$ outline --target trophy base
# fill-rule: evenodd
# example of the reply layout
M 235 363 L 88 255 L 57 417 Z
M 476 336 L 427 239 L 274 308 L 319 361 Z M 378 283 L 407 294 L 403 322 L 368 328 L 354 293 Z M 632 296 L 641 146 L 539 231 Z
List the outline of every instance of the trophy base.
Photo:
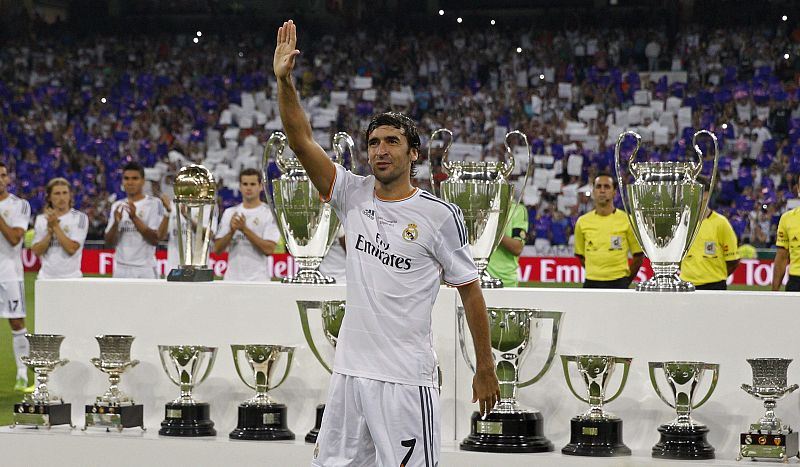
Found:
M 139 404 L 134 405 L 116 406 L 98 405 L 85 405 L 85 422 L 84 431 L 91 427 L 101 427 L 107 430 L 114 429 L 120 432 L 125 428 L 139 427 L 143 430 L 145 430 L 143 419 L 143 405 Z
M 787 432 L 767 434 L 763 434 L 756 432 L 752 433 L 748 432 L 740 434 L 740 449 L 737 461 L 743 458 L 760 459 L 777 459 L 786 461 L 788 458 L 798 456 L 798 451 L 799 445 L 797 432 Z
M 638 283 L 636 286 L 636 291 L 655 292 L 695 292 L 695 286 L 690 282 L 680 280 L 677 276 L 674 277 L 670 276 L 666 277 L 652 278 L 646 281 Z
M 278 440 L 294 440 L 295 436 L 293 432 L 288 429 L 286 416 L 287 408 L 285 404 L 271 404 L 260 406 L 238 405 L 238 420 L 237 427 L 229 434 L 229 438 L 241 440 L 259 440 L 263 441 Z
M 191 405 L 186 405 L 174 403 L 169 403 L 165 405 L 165 420 L 161 422 L 161 428 L 158 434 L 164 436 L 188 437 L 217 436 L 214 427 L 214 422 L 210 420 L 209 416 L 210 412 L 210 405 L 207 403 L 198 403 Z
M 504 287 L 503 281 L 490 275 L 488 271 L 485 270 L 480 274 L 479 279 L 480 287 L 487 289 L 495 289 Z
M 67 425 L 74 427 L 71 422 L 71 403 L 41 404 L 18 403 L 14 405 L 14 426 L 30 426 L 37 427 L 42 426 L 47 428 L 58 425 Z
M 325 404 L 319 404 L 316 409 L 316 418 L 315 425 L 304 438 L 307 443 L 316 443 L 317 439 L 321 426 L 321 424 L 325 408 Z
M 561 449 L 562 454 L 581 456 L 604 457 L 629 456 L 632 451 L 622 442 L 622 420 L 615 419 L 592 420 L 574 416 L 571 420 L 571 432 L 570 443 Z
M 167 281 L 172 282 L 208 282 L 213 281 L 214 273 L 213 275 L 213 270 L 206 268 L 175 268 L 170 271 L 167 276 Z
M 662 425 L 657 429 L 661 434 L 660 440 L 652 449 L 652 457 L 660 458 L 690 460 L 693 459 L 715 459 L 714 448 L 707 442 L 706 437 L 709 430 L 706 426 L 700 425 L 696 425 L 690 428 L 677 427 L 670 425 Z
M 495 413 L 491 411 L 484 419 L 479 412 L 474 412 L 471 418 L 471 433 L 460 445 L 461 450 L 485 452 L 506 453 L 528 453 L 553 451 L 554 446 L 543 434 L 543 418 L 540 412 Z
M 284 277 L 281 282 L 283 283 L 302 284 L 335 284 L 336 282 L 334 278 L 324 275 L 317 270 L 301 270 L 298 271 L 297 275 Z

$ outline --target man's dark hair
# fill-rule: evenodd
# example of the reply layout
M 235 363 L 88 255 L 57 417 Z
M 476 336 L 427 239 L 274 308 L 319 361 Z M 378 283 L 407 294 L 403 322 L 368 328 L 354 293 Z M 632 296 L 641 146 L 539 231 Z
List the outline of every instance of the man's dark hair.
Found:
M 7 168 L 8 168 L 5 162 L 1 161 L 0 162 L 0 167 Z
M 369 136 L 375 129 L 381 126 L 390 126 L 401 130 L 408 140 L 409 149 L 415 149 L 420 152 L 421 143 L 417 128 L 413 120 L 401 113 L 397 112 L 386 112 L 375 115 L 371 121 L 365 133 L 365 143 L 369 147 Z M 416 161 L 412 161 L 411 168 L 411 176 L 416 176 Z
M 128 162 L 123 168 L 123 173 L 127 171 L 135 171 L 139 172 L 140 175 L 143 179 L 145 176 L 145 174 L 143 166 L 137 162 Z
M 705 176 L 701 175 L 696 178 L 697 182 L 701 183 L 704 188 L 705 192 L 710 193 L 711 187 L 710 179 Z
M 592 185 L 594 188 L 594 185 L 597 179 L 598 178 L 603 176 L 611 178 L 614 190 L 618 189 L 618 182 L 616 178 L 611 174 L 607 172 L 599 172 L 594 178 L 592 181 Z
M 262 183 L 262 173 L 256 169 L 254 168 L 245 168 L 240 172 L 239 177 L 239 182 L 241 182 L 243 176 L 256 176 L 258 180 L 259 183 Z

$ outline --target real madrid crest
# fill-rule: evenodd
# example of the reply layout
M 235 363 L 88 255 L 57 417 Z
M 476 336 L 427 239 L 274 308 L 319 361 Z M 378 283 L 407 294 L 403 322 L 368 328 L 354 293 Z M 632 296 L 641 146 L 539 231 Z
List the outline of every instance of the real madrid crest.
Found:
M 418 235 L 417 225 L 412 223 L 407 226 L 404 230 L 402 234 L 403 239 L 407 241 L 413 241 L 417 239 Z
M 253 217 L 253 224 L 257 226 L 259 223 L 259 218 L 255 217 L 254 219 Z

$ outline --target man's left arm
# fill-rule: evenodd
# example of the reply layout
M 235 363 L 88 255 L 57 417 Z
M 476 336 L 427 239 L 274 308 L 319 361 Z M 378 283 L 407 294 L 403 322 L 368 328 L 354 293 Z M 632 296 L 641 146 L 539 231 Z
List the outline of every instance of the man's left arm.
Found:
M 246 221 L 240 229 L 246 237 L 263 255 L 268 256 L 272 254 L 275 249 L 280 236 L 278 228 L 273 216 L 267 211 L 269 214 L 262 219 L 265 223 L 263 233 L 259 235 L 248 226 Z
M 725 218 L 725 223 L 721 228 L 720 237 L 721 235 L 720 243 L 726 264 L 727 276 L 730 276 L 737 268 L 740 260 L 740 256 L 738 252 L 738 241 L 735 232 L 729 222 Z
M 473 395 L 472 402 L 478 402 L 481 415 L 490 412 L 500 397 L 500 390 L 490 345 L 488 314 L 478 279 L 458 288 L 465 311 L 466 319 L 472 337 L 476 361 L 476 372 L 473 378 Z
M 16 212 L 11 213 L 8 223 L 3 216 L 0 216 L 0 232 L 13 248 L 22 241 L 25 232 L 30 222 L 30 207 L 27 201 L 21 200 L 19 208 Z

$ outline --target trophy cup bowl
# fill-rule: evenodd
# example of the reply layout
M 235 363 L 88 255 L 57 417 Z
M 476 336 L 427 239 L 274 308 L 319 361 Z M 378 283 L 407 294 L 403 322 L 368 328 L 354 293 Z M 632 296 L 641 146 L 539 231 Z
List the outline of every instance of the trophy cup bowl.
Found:
M 287 405 L 274 401 L 267 392 L 278 387 L 285 381 L 291 368 L 295 347 L 288 346 L 255 344 L 251 345 L 233 344 L 231 348 L 235 367 L 240 378 L 247 386 L 256 391 L 256 395 L 239 405 L 237 427 L 229 435 L 230 439 L 249 440 L 295 440 L 295 434 L 287 428 Z M 283 353 L 287 354 L 287 362 L 281 379 L 276 383 L 274 377 L 275 370 Z
M 666 362 L 649 362 L 649 371 L 651 382 L 659 398 L 677 411 L 677 418 L 670 423 L 662 425 L 657 429 L 661 434 L 660 441 L 652 448 L 652 456 L 659 458 L 682 459 L 714 459 L 714 448 L 707 442 L 706 437 L 709 430 L 706 426 L 693 420 L 690 415 L 691 411 L 701 406 L 710 398 L 717 384 L 719 373 L 719 365 L 712 363 L 685 361 L 668 361 Z M 712 381 L 706 394 L 698 404 L 693 402 L 696 391 L 706 371 L 712 371 Z M 656 377 L 656 369 L 662 370 L 673 396 L 671 401 L 664 397 Z
M 170 271 L 167 277 L 167 281 L 186 282 L 207 282 L 213 280 L 213 272 L 208 266 L 209 251 L 212 240 L 212 226 L 216 208 L 216 183 L 212 174 L 207 168 L 201 165 L 190 165 L 181 168 L 176 175 L 174 183 L 174 209 L 176 209 L 176 226 L 179 256 L 179 264 L 177 268 Z
M 50 373 L 60 366 L 65 365 L 69 360 L 60 358 L 60 346 L 64 339 L 64 335 L 44 334 L 29 334 L 24 335 L 29 343 L 29 355 L 20 357 L 24 364 L 33 370 L 36 376 L 36 387 L 33 393 L 25 395 L 23 401 L 14 405 L 14 426 L 20 425 L 37 427 L 42 426 L 49 428 L 55 425 L 66 424 L 73 428 L 71 421 L 71 404 L 65 402 L 58 396 L 51 393 L 47 386 Z
M 605 457 L 631 455 L 631 450 L 622 442 L 622 420 L 603 409 L 603 405 L 616 399 L 621 393 L 626 383 L 632 358 L 603 355 L 579 355 L 573 356 L 561 355 L 562 365 L 569 390 L 580 400 L 588 404 L 590 410 L 571 419 L 571 442 L 561 449 L 563 454 L 571 455 Z M 578 394 L 574 389 L 568 366 L 569 362 L 575 363 L 586 388 L 585 397 Z M 611 398 L 606 397 L 607 387 L 615 368 L 619 364 L 623 365 L 623 373 L 619 388 Z
M 777 405 L 777 401 L 798 388 L 797 384 L 787 385 L 787 378 L 788 368 L 793 359 L 781 358 L 752 358 L 746 360 L 751 366 L 753 377 L 752 385 L 742 384 L 742 389 L 754 397 L 763 401 L 765 413 L 757 423 L 751 424 L 749 432 L 740 434 L 740 450 L 737 460 L 747 457 L 751 458 L 780 459 L 786 462 L 789 457 L 800 456 L 798 450 L 798 433 L 794 431 L 777 417 L 774 410 Z
M 499 244 L 502 238 L 514 204 L 520 200 L 526 184 L 530 170 L 526 171 L 523 185 L 515 199 L 513 186 L 509 180 L 515 166 L 515 160 L 510 143 L 513 136 L 519 137 L 525 146 L 528 154 L 528 168 L 532 167 L 530 148 L 525 134 L 518 131 L 508 132 L 505 137 L 506 157 L 504 162 L 476 161 L 450 161 L 448 155 L 453 139 L 452 131 L 445 129 L 438 129 L 432 133 L 428 146 L 428 156 L 430 161 L 433 142 L 439 134 L 449 134 L 449 139 L 445 146 L 441 165 L 448 178 L 439 184 L 439 195 L 444 201 L 457 205 L 463 214 L 472 257 L 477 267 L 482 288 L 503 288 L 502 280 L 492 277 L 486 270 L 491 255 Z M 435 186 L 434 173 L 432 169 L 431 174 L 431 186 Z
M 714 162 L 711 183 L 712 190 L 716 180 L 719 155 L 716 136 L 708 131 L 702 130 L 695 133 L 692 139 L 692 145 L 698 157 L 698 162 L 636 162 L 635 158 L 641 145 L 641 136 L 632 131 L 625 131 L 619 136 L 615 149 L 615 162 L 622 200 L 634 233 L 651 263 L 654 274 L 653 278 L 636 286 L 637 291 L 681 292 L 694 291 L 694 285 L 679 278 L 678 273 L 681 261 L 694 239 L 707 209 L 703 185 L 696 180 L 703 168 L 703 154 L 696 142 L 699 136 L 709 136 L 712 142 Z M 635 137 L 636 145 L 627 162 L 627 172 L 622 169 L 620 153 L 623 142 L 628 136 Z M 625 173 L 630 173 L 636 180 L 632 183 L 628 183 Z
M 125 335 L 97 335 L 96 339 L 100 349 L 100 356 L 91 358 L 90 362 L 99 370 L 109 375 L 109 381 L 110 385 L 103 395 L 97 397 L 95 403 L 85 406 L 85 421 L 84 432 L 91 426 L 105 427 L 108 432 L 112 427 L 120 432 L 125 428 L 138 426 L 144 431 L 143 412 L 143 404 L 137 404 L 127 395 L 119 389 L 120 375 L 140 362 L 130 358 L 130 350 L 135 336 Z
M 345 313 L 345 300 L 330 300 L 328 301 L 297 301 L 303 332 L 307 342 L 313 354 L 328 373 L 332 373 L 332 364 L 328 363 L 319 351 L 309 325 L 308 314 L 308 309 L 316 309 L 320 310 L 322 321 L 322 328 L 325 338 L 329 343 L 335 349 L 339 333 Z M 305 437 L 305 441 L 309 443 L 315 443 L 320 429 L 325 407 L 325 404 L 318 404 L 316 411 L 315 426 Z
M 462 450 L 489 452 L 545 452 L 553 450 L 553 444 L 543 435 L 543 417 L 539 411 L 522 409 L 518 404 L 516 394 L 518 388 L 525 387 L 538 381 L 549 369 L 555 355 L 562 313 L 535 309 L 488 307 L 491 347 L 500 388 L 500 399 L 490 413 L 482 417 L 476 410 L 471 417 L 471 434 L 459 445 Z M 528 352 L 528 348 L 535 346 L 543 319 L 552 319 L 552 334 L 549 354 L 541 370 L 532 378 L 524 382 L 519 382 L 519 369 Z M 464 324 L 465 312 L 463 307 L 458 307 L 458 332 L 461 351 L 468 365 L 474 373 L 475 367 L 467 348 Z
M 336 236 L 340 223 L 333 209 L 329 204 L 322 201 L 319 193 L 309 178 L 305 170 L 298 160 L 283 157 L 283 153 L 288 143 L 287 137 L 281 132 L 274 132 L 266 143 L 263 161 L 263 171 L 266 195 L 288 249 L 298 266 L 297 274 L 283 279 L 283 283 L 318 284 L 333 284 L 335 280 L 319 272 L 318 268 Z M 334 162 L 339 163 L 344 162 L 345 145 L 352 154 L 355 146 L 351 137 L 345 133 L 337 133 L 333 138 Z M 282 173 L 280 177 L 271 181 L 271 189 L 267 182 L 267 168 L 273 153 L 277 164 Z
M 203 382 L 210 374 L 216 356 L 217 348 L 204 346 L 190 345 L 177 345 L 173 346 L 159 345 L 158 349 L 162 367 L 172 382 L 180 387 L 181 394 L 178 398 L 165 405 L 165 419 L 161 424 L 159 435 L 184 437 L 215 436 L 214 422 L 210 420 L 210 407 L 208 403 L 195 401 L 192 395 L 193 388 Z

